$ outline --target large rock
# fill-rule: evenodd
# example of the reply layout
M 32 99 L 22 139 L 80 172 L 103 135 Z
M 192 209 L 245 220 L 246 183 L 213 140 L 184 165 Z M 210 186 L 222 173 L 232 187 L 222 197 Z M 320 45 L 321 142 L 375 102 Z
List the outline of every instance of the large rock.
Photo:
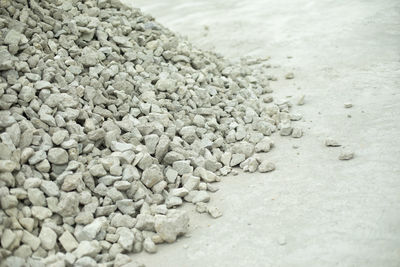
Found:
M 185 211 L 179 210 L 169 210 L 168 215 L 156 215 L 155 220 L 155 230 L 165 242 L 171 243 L 176 240 L 178 236 L 185 234 L 188 230 L 189 218 Z

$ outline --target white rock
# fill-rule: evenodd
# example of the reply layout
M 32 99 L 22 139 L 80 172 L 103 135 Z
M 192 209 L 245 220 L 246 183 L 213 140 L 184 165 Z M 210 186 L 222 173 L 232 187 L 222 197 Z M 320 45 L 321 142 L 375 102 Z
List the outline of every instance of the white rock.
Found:
M 146 238 L 143 243 L 144 250 L 149 253 L 155 253 L 157 252 L 157 248 L 155 244 L 152 240 L 151 238 Z
M 353 107 L 353 104 L 351 103 L 345 103 L 344 106 L 345 108 L 349 108 Z
M 52 211 L 49 209 L 44 207 L 38 206 L 34 206 L 31 208 L 32 214 L 32 216 L 40 220 L 43 220 L 52 216 Z
M 295 127 L 295 129 L 294 127 L 291 135 L 293 138 L 298 138 L 302 137 L 303 133 L 302 129 L 298 128 Z
M 131 266 L 129 265 L 132 261 L 132 260 L 129 256 L 124 254 L 118 253 L 115 257 L 114 263 L 113 267 L 118 267 L 127 266 Z M 137 266 L 133 265 L 131 265 L 135 267 Z
M 96 240 L 92 240 L 94 241 L 84 241 L 80 242 L 78 246 L 73 252 L 73 253 L 78 259 L 81 258 L 85 256 L 94 257 L 101 251 L 101 247 L 98 241 Z
M 51 250 L 55 247 L 57 239 L 57 235 L 51 228 L 44 226 L 41 229 L 39 236 L 39 237 L 41 241 L 41 245 L 44 249 L 49 250 Z
M 258 171 L 262 173 L 269 172 L 275 170 L 275 164 L 267 160 L 265 160 L 261 162 L 258 168 Z
M 59 241 L 62 246 L 65 250 L 65 251 L 70 252 L 77 248 L 78 247 L 78 243 L 74 237 L 70 232 L 66 231 L 59 237 Z
M 134 149 L 134 145 L 120 142 L 114 141 L 112 141 L 111 144 L 111 148 L 113 151 L 117 151 L 122 152 L 129 150 L 133 150 Z
M 151 167 L 144 170 L 142 175 L 141 180 L 145 186 L 146 185 L 149 189 L 150 188 L 154 185 L 159 182 L 163 179 L 163 174 L 161 171 L 159 166 L 155 164 L 154 163 Z
M 331 138 L 327 138 L 325 141 L 325 146 L 330 147 L 337 147 L 341 146 L 335 139 Z
M 132 251 L 135 238 L 133 232 L 129 229 L 125 227 L 122 227 L 118 228 L 116 233 L 119 234 L 118 244 L 125 250 L 128 251 Z
M 217 207 L 213 206 L 208 206 L 207 211 L 210 216 L 214 218 L 217 218 L 222 216 L 222 213 Z
M 17 166 L 18 165 L 14 162 L 10 160 L 0 160 L 0 172 L 10 172 L 14 171 L 14 170 Z
M 340 159 L 338 160 L 349 160 L 353 158 L 354 158 L 354 151 L 347 149 L 343 149 L 340 154 L 338 158 Z
M 179 210 L 170 210 L 167 215 L 156 215 L 155 222 L 155 230 L 165 242 L 171 243 L 175 241 L 178 236 L 186 233 L 188 229 L 189 218 L 187 214 L 183 211 Z
M 22 239 L 22 242 L 30 246 L 30 247 L 33 251 L 37 250 L 41 243 L 41 242 L 40 238 L 37 237 L 27 231 L 24 231 Z
M 246 159 L 246 158 L 245 154 L 240 154 L 234 153 L 236 154 L 232 154 L 231 163 L 230 161 L 230 166 L 233 167 L 238 165 Z
M 3 233 L 1 237 L 1 244 L 2 248 L 7 249 L 12 245 L 17 236 L 16 235 L 11 229 L 8 229 L 6 228 Z
M 84 257 L 80 258 L 79 257 L 76 261 L 73 265 L 73 266 L 80 267 L 94 267 L 99 266 L 96 261 L 96 260 L 87 256 Z
M 191 173 L 193 172 L 193 168 L 190 164 L 190 161 L 188 160 L 181 160 L 173 162 L 173 169 L 177 171 L 179 175 L 182 175 L 187 173 Z

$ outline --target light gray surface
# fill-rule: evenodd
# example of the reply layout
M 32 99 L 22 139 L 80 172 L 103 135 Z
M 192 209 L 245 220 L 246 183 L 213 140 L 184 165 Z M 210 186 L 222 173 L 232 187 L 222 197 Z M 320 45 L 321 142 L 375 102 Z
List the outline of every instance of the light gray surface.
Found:
M 271 83 L 276 98 L 290 96 L 295 100 L 302 94 L 306 94 L 306 105 L 294 107 L 294 111 L 304 114 L 305 122 L 299 123 L 304 127 L 305 136 L 300 139 L 273 137 L 277 145 L 266 157 L 276 162 L 277 170 L 267 174 L 242 174 L 236 177 L 226 177 L 218 186 L 222 189 L 213 196 L 212 202 L 223 211 L 224 216 L 216 220 L 191 212 L 190 238 L 181 238 L 177 243 L 160 246 L 156 255 L 141 254 L 132 256 L 150 267 L 159 266 L 400 266 L 400 10 L 400 2 L 396 0 L 344 0 L 338 1 L 318 0 L 227 0 L 223 1 L 209 0 L 138 0 L 130 2 L 154 16 L 162 23 L 173 30 L 188 36 L 198 47 L 213 49 L 226 56 L 236 59 L 242 55 L 271 56 L 272 65 L 271 72 L 278 76 L 279 80 Z M 338 161 L 340 148 L 327 148 L 323 144 L 328 135 L 355 150 L 356 156 L 352 161 Z M 295 72 L 295 79 L 287 81 L 283 77 L 289 71 Z M 342 106 L 349 101 L 354 104 L 354 108 L 346 109 Z M 293 149 L 292 144 L 297 144 L 299 148 Z

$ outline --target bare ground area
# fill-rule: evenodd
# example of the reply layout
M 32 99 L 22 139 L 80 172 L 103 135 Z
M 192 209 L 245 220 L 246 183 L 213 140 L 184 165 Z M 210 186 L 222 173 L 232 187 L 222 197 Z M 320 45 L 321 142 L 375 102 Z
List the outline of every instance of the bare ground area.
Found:
M 139 7 L 173 30 L 187 36 L 198 47 L 214 50 L 234 60 L 246 55 L 258 57 L 271 56 L 271 73 L 279 79 L 271 83 L 275 98 L 288 99 L 295 103 L 300 95 L 305 94 L 305 106 L 293 106 L 295 112 L 303 114 L 304 119 L 300 124 L 306 134 L 300 139 L 273 136 L 277 147 L 264 156 L 276 162 L 277 170 L 267 174 L 241 174 L 235 177 L 225 177 L 219 185 L 220 189 L 212 198 L 212 203 L 223 211 L 223 217 L 215 220 L 195 212 L 193 206 L 185 206 L 191 217 L 190 233 L 173 244 L 160 246 L 157 255 L 141 254 L 132 256 L 147 266 L 336 266 L 400 266 L 400 50 L 400 2 L 396 0 L 295 0 L 224 0 L 171 0 L 167 1 L 145 0 L 123 1 Z M 350 147 L 355 151 L 355 159 L 348 161 L 338 161 L 340 149 L 324 147 L 324 140 L 329 136 L 335 138 L 343 145 Z M 287 72 L 294 72 L 295 79 L 287 81 L 284 77 Z M 343 107 L 349 101 L 355 106 L 347 110 Z

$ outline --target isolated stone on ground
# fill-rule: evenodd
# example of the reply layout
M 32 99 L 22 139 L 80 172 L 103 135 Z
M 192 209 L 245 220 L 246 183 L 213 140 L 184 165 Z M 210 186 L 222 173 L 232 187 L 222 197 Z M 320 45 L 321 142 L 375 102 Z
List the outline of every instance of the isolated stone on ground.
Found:
M 354 151 L 344 148 L 346 149 L 343 149 L 340 153 L 339 158 L 338 156 L 339 160 L 349 160 L 353 158 L 354 158 Z
M 335 139 L 331 138 L 327 138 L 325 141 L 325 145 L 328 147 L 337 147 L 341 146 Z
M 268 172 L 275 170 L 275 164 L 267 160 L 265 160 L 261 162 L 258 168 L 259 172 L 263 173 Z

